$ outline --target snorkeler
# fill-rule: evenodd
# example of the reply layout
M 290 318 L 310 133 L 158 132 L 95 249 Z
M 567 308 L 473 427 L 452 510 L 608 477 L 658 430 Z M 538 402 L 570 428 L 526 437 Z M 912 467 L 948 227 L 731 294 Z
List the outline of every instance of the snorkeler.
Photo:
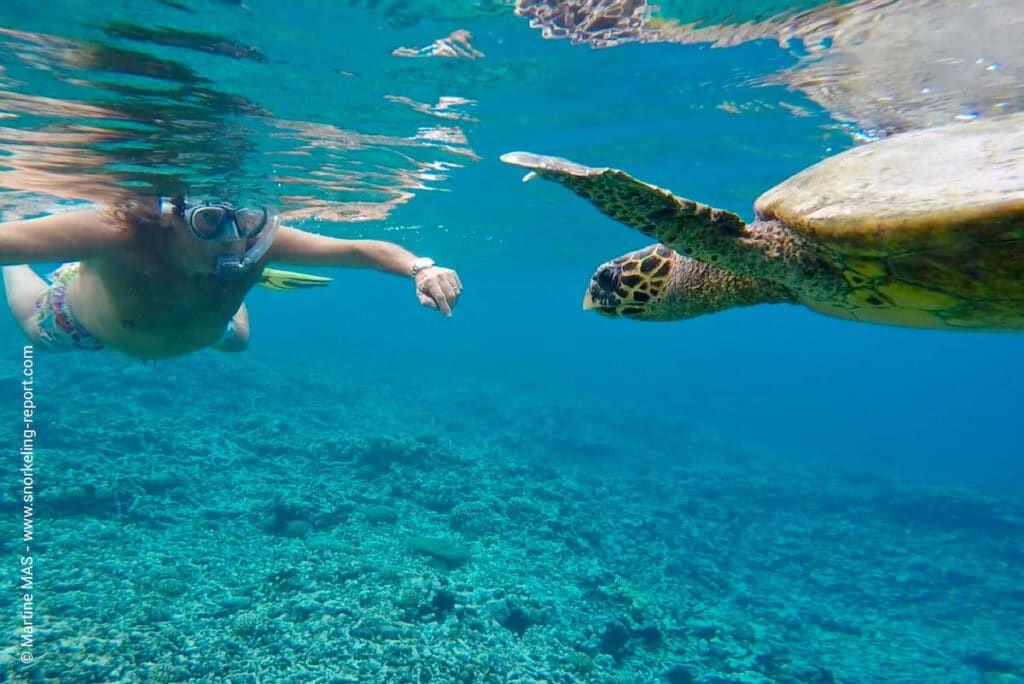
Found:
M 119 206 L 91 208 L 32 219 L 0 223 L 0 264 L 14 264 L 2 267 L 9 308 L 31 341 L 44 349 L 63 350 L 111 348 L 142 359 L 168 358 L 208 347 L 239 352 L 249 345 L 249 321 L 242 299 L 257 282 L 288 288 L 290 278 L 298 285 L 323 283 L 329 279 L 271 271 L 265 267 L 268 262 L 372 269 L 412 278 L 419 302 L 449 316 L 463 288 L 456 272 L 387 241 L 330 238 L 281 225 L 279 217 L 264 207 L 243 209 L 224 202 L 196 202 L 182 197 L 132 200 Z M 26 264 L 40 262 L 65 262 L 46 282 Z

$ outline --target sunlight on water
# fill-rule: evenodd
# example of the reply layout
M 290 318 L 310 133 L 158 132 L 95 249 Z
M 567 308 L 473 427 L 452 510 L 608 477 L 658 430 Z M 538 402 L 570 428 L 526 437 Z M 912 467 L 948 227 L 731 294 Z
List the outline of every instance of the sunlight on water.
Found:
M 192 11 L 153 7 L 164 20 L 145 22 L 104 18 L 63 35 L 19 29 L 15 23 L 2 29 L 1 151 L 6 155 L 2 183 L 7 189 L 94 200 L 109 198 L 110 193 L 170 193 L 187 189 L 195 194 L 236 194 L 258 177 L 263 187 L 248 192 L 325 219 L 372 219 L 382 217 L 419 191 L 443 185 L 448 171 L 477 158 L 464 125 L 473 122 L 472 71 L 425 69 L 391 71 L 399 81 L 418 72 L 423 79 L 450 78 L 449 90 L 426 102 L 399 90 L 362 105 L 377 110 L 355 130 L 323 120 L 278 119 L 276 97 L 254 85 L 289 82 L 289 58 L 246 40 L 261 36 L 264 11 L 205 8 L 212 31 L 197 31 Z M 372 17 L 408 28 L 453 21 L 470 23 L 494 15 L 509 26 L 513 9 L 547 37 L 604 47 L 629 43 L 708 43 L 722 47 L 765 38 L 799 51 L 797 64 L 740 75 L 751 83 L 779 84 L 801 92 L 863 136 L 1018 110 L 1024 99 L 1022 69 L 1015 45 L 1024 21 L 1006 2 L 964 7 L 955 0 L 870 0 L 822 7 L 754 5 L 739 7 L 665 4 L 656 9 L 639 0 L 546 3 L 521 0 L 513 8 L 500 2 L 374 6 Z M 434 58 L 426 61 L 494 60 L 473 46 L 471 33 L 462 28 L 430 40 L 398 41 L 390 47 L 391 60 Z M 367 85 L 371 74 L 355 73 L 340 65 L 322 70 L 320 87 L 350 94 Z M 475 71 L 498 85 L 529 73 Z M 719 104 L 726 111 L 750 113 L 757 103 L 726 101 Z M 806 114 L 804 105 L 778 102 L 796 115 Z M 229 34 L 216 32 L 218 24 L 233 27 Z

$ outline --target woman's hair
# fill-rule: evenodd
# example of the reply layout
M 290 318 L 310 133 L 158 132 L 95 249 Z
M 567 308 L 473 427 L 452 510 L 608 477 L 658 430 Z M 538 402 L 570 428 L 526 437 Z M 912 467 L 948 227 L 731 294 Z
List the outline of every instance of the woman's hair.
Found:
M 158 232 L 161 227 L 161 216 L 160 197 L 140 197 L 138 198 L 131 198 L 114 207 L 114 216 L 138 234 L 153 233 Z

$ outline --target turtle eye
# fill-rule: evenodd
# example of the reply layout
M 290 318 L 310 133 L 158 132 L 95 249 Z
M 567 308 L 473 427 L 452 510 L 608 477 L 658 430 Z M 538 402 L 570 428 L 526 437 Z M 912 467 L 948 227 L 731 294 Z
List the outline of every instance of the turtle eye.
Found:
M 595 275 L 595 280 L 600 287 L 607 291 L 613 291 L 617 288 L 619 281 L 619 269 L 615 266 L 607 265 L 601 267 Z

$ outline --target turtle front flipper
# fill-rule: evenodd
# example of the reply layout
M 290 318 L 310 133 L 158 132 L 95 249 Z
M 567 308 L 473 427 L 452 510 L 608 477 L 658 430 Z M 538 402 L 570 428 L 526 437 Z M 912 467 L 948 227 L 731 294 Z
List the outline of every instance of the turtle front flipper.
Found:
M 671 192 L 640 181 L 620 170 L 588 167 L 560 158 L 523 152 L 511 152 L 501 156 L 503 162 L 531 169 L 524 181 L 539 177 L 561 183 L 589 201 L 608 216 L 639 230 L 682 254 L 710 263 L 718 263 L 723 254 L 731 251 L 727 245 L 744 235 L 746 225 L 736 214 L 675 196 Z

